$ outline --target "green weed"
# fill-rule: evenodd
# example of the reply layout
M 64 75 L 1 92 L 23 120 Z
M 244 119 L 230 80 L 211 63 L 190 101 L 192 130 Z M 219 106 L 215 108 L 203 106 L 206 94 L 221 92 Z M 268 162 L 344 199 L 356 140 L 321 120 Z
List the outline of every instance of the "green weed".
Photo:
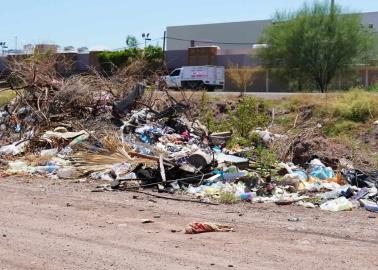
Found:
M 220 203 L 225 204 L 234 204 L 239 202 L 241 200 L 237 197 L 236 197 L 234 193 L 230 192 L 223 192 L 225 191 L 221 192 L 218 199 Z
M 11 90 L 8 90 L 0 92 L 0 106 L 2 106 L 10 102 L 16 95 L 17 94 L 13 91 Z

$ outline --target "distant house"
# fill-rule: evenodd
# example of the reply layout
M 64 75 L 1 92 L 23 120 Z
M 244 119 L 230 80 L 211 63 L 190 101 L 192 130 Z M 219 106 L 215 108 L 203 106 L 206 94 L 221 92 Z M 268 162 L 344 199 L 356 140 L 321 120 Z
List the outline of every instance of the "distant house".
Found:
M 47 52 L 56 53 L 58 52 L 59 46 L 54 44 L 36 44 L 34 48 L 34 52 L 45 53 Z

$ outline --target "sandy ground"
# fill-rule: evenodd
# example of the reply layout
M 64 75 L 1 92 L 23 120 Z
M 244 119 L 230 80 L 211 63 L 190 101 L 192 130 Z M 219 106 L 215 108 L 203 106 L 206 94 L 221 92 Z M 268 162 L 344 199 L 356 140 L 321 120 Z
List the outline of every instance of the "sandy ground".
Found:
M 249 204 L 210 206 L 191 203 L 170 201 L 128 192 L 116 192 L 94 193 L 90 192 L 96 183 L 75 183 L 68 181 L 9 178 L 0 178 L 0 269 L 184 269 L 378 269 L 376 254 L 378 246 L 378 215 L 362 210 L 337 213 L 324 212 L 317 209 L 307 209 L 297 206 L 278 206 L 271 204 Z M 184 234 L 183 229 L 190 221 L 207 221 L 234 224 L 236 232 L 189 235 Z M 150 224 L 142 224 L 141 220 L 146 218 L 155 220 Z M 287 221 L 291 217 L 299 217 L 301 221 L 295 222 Z

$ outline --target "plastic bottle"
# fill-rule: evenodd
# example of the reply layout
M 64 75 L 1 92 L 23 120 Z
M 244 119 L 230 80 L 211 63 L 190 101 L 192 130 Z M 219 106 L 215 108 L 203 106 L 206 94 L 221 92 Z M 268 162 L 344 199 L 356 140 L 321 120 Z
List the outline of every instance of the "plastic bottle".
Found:
M 320 205 L 320 207 L 322 210 L 333 211 L 335 212 L 340 211 L 351 211 L 353 207 L 353 205 L 349 200 L 344 197 L 341 197 L 330 201 L 328 201 Z

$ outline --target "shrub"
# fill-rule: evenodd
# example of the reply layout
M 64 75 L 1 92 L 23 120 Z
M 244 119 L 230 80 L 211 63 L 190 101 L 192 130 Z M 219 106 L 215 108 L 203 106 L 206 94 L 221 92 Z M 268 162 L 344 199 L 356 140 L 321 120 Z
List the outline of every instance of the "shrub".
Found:
M 136 48 L 132 47 L 121 51 L 107 51 L 99 53 L 98 57 L 102 70 L 108 74 L 112 74 L 113 69 L 114 67 L 119 68 L 128 65 L 134 61 L 139 59 L 147 61 L 147 69 L 154 70 L 159 69 L 162 64 L 162 58 L 163 52 L 161 47 L 155 46 L 148 46 L 144 49 Z
M 251 142 L 258 142 L 255 137 L 249 135 L 250 131 L 258 127 L 265 127 L 268 123 L 270 119 L 267 113 L 267 103 L 261 99 L 250 97 L 243 97 L 236 105 L 235 109 L 222 116 L 223 118 L 217 119 L 214 111 L 210 105 L 209 96 L 204 92 L 201 97 L 199 105 L 199 116 L 202 123 L 208 128 L 210 132 L 233 131 L 233 135 L 228 144 L 229 148 L 237 144 L 243 146 L 247 146 L 251 145 Z
M 242 137 L 247 138 L 250 131 L 257 127 L 265 127 L 269 121 L 269 117 L 267 114 L 267 110 L 265 102 L 261 99 L 259 99 L 252 97 L 243 97 L 236 106 L 235 111 L 230 113 L 230 121 L 233 128 L 236 133 Z
M 243 95 L 246 91 L 248 86 L 252 85 L 257 76 L 258 72 L 262 71 L 261 70 L 260 68 L 253 68 L 245 67 L 233 66 L 233 67 L 226 69 L 226 75 L 240 90 Z
M 265 176 L 271 175 L 272 173 L 272 169 L 275 165 L 277 163 L 277 159 L 275 154 L 271 151 L 270 150 L 260 146 L 256 149 L 257 160 L 256 161 L 259 167 L 260 173 L 260 175 Z
M 366 89 L 367 91 L 372 92 L 378 92 L 378 84 L 371 84 L 373 85 L 369 85 Z

